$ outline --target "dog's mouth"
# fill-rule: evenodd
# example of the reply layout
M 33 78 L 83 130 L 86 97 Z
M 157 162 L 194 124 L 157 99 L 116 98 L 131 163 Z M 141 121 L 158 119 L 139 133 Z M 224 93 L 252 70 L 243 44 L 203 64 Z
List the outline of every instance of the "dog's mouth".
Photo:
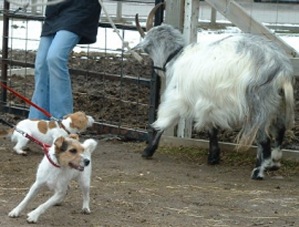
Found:
M 75 163 L 70 162 L 69 165 L 70 167 L 77 170 L 81 172 L 84 171 L 84 166 L 73 164 Z

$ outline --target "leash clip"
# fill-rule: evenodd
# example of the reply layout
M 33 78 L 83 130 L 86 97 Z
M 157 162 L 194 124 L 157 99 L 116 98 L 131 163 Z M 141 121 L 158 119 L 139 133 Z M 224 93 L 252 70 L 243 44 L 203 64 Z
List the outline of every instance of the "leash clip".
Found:
M 61 122 L 61 120 L 53 116 L 51 116 L 50 119 L 51 120 L 58 122 Z

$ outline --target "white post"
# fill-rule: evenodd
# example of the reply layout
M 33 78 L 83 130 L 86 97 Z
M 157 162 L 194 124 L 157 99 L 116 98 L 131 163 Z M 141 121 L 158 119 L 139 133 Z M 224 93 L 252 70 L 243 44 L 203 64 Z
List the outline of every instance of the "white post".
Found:
M 116 15 L 116 21 L 121 21 L 122 19 L 122 3 L 121 2 L 117 2 L 117 7 L 116 12 L 117 10 Z
M 199 13 L 199 1 L 197 0 L 185 0 L 185 11 L 184 26 L 183 33 L 185 38 L 188 43 L 192 43 L 197 42 L 197 32 L 198 26 L 197 28 L 198 23 Z M 192 134 L 193 123 L 193 119 L 180 119 L 178 125 L 177 136 L 183 138 L 191 138 Z
M 184 13 L 184 1 L 186 0 L 166 0 L 165 21 L 166 24 L 169 24 L 180 30 L 181 32 L 183 31 Z M 174 136 L 176 134 L 175 131 L 176 131 L 175 126 L 168 128 L 164 133 L 164 135 L 170 136 Z M 161 79 L 161 94 L 165 91 L 166 83 L 165 79 L 164 77 L 160 77 Z
M 188 43 L 198 42 L 197 41 L 197 34 L 198 26 L 197 28 L 198 23 L 199 13 L 199 1 L 197 0 L 185 0 L 185 11 L 184 26 L 183 33 Z
M 166 6 L 165 19 L 165 23 L 173 26 L 181 31 L 182 31 L 183 27 L 184 19 L 184 1 L 186 0 L 166 0 Z
M 31 12 L 32 14 L 36 14 L 37 12 L 37 7 L 36 6 L 32 6 L 31 8 Z M 34 5 L 37 3 L 37 0 L 31 0 L 31 4 Z
M 216 9 L 212 8 L 211 9 L 211 17 L 210 22 L 211 26 L 216 26 L 217 13 Z

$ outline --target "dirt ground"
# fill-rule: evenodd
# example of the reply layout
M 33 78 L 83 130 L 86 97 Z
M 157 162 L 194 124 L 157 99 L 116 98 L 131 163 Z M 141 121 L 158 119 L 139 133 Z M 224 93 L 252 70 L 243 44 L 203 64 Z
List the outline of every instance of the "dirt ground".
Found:
M 103 226 L 215 226 L 245 226 L 282 227 L 299 226 L 299 176 L 297 171 L 292 173 L 286 170 L 281 173 L 267 175 L 264 181 L 255 181 L 250 179 L 250 174 L 254 161 L 254 155 L 252 154 L 249 162 L 238 162 L 234 164 L 225 160 L 218 166 L 210 166 L 206 164 L 206 155 L 205 150 L 199 159 L 182 157 L 174 153 L 163 152 L 169 148 L 162 148 L 157 152 L 152 160 L 141 159 L 140 152 L 146 144 L 142 143 L 126 143 L 115 140 L 105 140 L 101 139 L 92 159 L 93 170 L 91 188 L 91 207 L 92 213 L 88 215 L 81 214 L 82 198 L 77 183 L 71 183 L 69 191 L 63 204 L 51 208 L 39 218 L 39 222 L 34 226 L 82 226 L 86 227 Z M 19 218 L 9 218 L 6 214 L 22 200 L 29 188 L 34 181 L 36 169 L 43 155 L 41 149 L 36 144 L 31 144 L 28 156 L 20 156 L 13 153 L 10 141 L 1 139 L 0 180 L 0 227 L 18 227 L 29 226 L 26 221 L 26 214 L 50 197 L 51 193 L 47 190 L 41 191 L 39 195 L 29 206 Z

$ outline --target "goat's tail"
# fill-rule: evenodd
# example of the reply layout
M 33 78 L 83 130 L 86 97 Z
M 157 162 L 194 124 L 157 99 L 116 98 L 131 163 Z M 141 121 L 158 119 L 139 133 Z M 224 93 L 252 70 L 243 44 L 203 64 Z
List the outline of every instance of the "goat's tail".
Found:
M 256 90 L 256 93 L 250 92 L 252 100 L 249 103 L 249 115 L 245 121 L 242 128 L 237 137 L 237 149 L 248 149 L 253 143 L 256 137 L 259 130 L 265 130 L 265 133 L 269 135 L 269 128 L 273 121 L 278 118 L 283 119 L 285 128 L 286 130 L 291 129 L 294 123 L 294 94 L 292 81 L 290 78 L 283 80 L 282 84 L 280 87 L 281 94 L 277 95 L 277 89 L 273 89 L 270 84 L 271 89 L 264 89 Z M 268 96 L 263 95 L 264 99 L 260 99 L 259 94 L 266 94 L 265 91 L 267 91 Z
M 236 149 L 238 150 L 243 149 L 241 150 L 246 150 L 250 148 L 250 147 L 253 143 L 257 135 L 257 134 L 259 127 L 256 126 L 256 127 L 251 128 L 251 130 L 249 132 L 242 129 L 237 136 L 236 141 L 237 144 Z
M 292 84 L 288 81 L 283 84 L 283 88 L 282 89 L 284 93 L 285 105 L 285 112 L 286 114 L 285 119 L 285 123 L 286 129 L 290 129 L 293 127 L 294 123 L 294 104 L 295 106 L 294 99 L 294 93 Z

